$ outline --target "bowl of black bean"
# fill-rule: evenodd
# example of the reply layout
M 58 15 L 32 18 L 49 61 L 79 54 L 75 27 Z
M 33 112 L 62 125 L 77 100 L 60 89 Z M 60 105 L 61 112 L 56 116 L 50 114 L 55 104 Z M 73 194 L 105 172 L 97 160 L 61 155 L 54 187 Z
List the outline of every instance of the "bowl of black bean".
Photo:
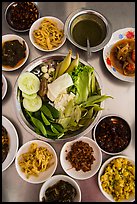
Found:
M 97 122 L 97 123 L 94 128 L 93 133 L 93 137 L 95 141 L 101 150 L 105 153 L 110 155 L 114 155 L 119 154 L 129 147 L 129 146 L 131 142 L 131 129 L 127 121 L 122 117 L 118 115 L 112 114 L 104 116 Z
M 40 17 L 40 13 L 37 4 L 33 2 L 12 2 L 12 3 L 8 5 L 5 11 L 5 19 L 10 29 L 11 29 L 17 32 L 24 32 L 29 31 L 29 30 L 31 26 L 34 22 L 35 21 Z

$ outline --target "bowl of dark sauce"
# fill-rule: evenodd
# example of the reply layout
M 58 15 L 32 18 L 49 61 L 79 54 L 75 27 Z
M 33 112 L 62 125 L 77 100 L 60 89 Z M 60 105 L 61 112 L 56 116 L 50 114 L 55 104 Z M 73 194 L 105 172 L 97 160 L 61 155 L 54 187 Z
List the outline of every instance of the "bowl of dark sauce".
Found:
M 17 32 L 25 32 L 29 30 L 31 26 L 40 16 L 39 10 L 36 3 L 32 2 L 12 2 L 12 3 L 8 5 L 5 11 L 5 19 L 8 24 L 9 28 Z
M 120 154 L 122 152 L 126 149 L 127 149 L 131 141 L 131 129 L 127 121 L 120 116 L 116 115 L 106 115 L 101 118 L 95 126 L 93 132 L 93 136 L 95 141 L 102 151 L 107 154 L 112 155 Z
M 104 16 L 100 13 L 96 11 L 89 9 L 78 9 L 71 13 L 66 20 L 64 29 L 65 31 L 65 33 L 68 39 L 72 44 L 81 49 L 87 51 L 87 38 L 89 39 L 91 50 L 91 52 L 95 52 L 101 50 L 107 44 L 111 37 L 112 33 L 112 29 L 110 21 Z

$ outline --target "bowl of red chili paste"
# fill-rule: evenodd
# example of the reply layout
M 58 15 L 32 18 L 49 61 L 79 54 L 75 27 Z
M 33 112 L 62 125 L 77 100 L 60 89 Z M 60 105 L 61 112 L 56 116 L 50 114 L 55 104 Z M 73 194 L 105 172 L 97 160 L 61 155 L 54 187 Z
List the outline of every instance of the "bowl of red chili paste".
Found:
M 104 153 L 112 155 L 118 154 L 122 152 L 126 149 L 127 149 L 130 144 L 131 140 L 131 130 L 129 125 L 127 121 L 120 116 L 116 115 L 106 115 L 101 118 L 95 126 L 93 132 L 93 136 L 95 141 L 99 147 Z

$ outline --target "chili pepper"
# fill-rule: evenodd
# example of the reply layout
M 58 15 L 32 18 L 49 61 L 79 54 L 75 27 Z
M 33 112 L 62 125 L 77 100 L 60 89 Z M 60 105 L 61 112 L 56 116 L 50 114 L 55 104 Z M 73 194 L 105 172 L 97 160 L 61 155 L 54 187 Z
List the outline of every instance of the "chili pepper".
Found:
M 68 72 L 68 73 L 73 71 L 76 66 L 77 68 L 79 61 L 79 54 L 77 52 L 76 57 L 71 63 L 66 72 Z
M 58 77 L 62 75 L 68 68 L 71 62 L 71 60 L 72 50 L 69 50 L 69 52 L 62 62 L 60 66 L 59 72 L 58 73 Z
M 41 116 L 43 121 L 45 124 L 46 125 L 50 125 L 50 123 L 46 117 L 43 113 L 44 112 L 41 112 Z

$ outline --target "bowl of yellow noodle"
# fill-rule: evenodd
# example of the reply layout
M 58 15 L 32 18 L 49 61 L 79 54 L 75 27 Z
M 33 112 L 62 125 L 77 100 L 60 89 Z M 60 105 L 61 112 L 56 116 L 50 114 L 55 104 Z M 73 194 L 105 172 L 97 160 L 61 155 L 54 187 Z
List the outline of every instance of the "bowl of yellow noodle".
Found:
M 54 149 L 51 145 L 46 142 L 39 140 L 32 140 L 22 145 L 18 151 L 16 157 L 15 162 L 15 166 L 18 173 L 21 178 L 26 181 L 30 183 L 36 184 L 45 182 L 45 181 L 53 175 L 57 167 L 57 155 Z
M 54 51 L 60 48 L 65 43 L 66 39 L 66 37 L 64 33 L 64 23 L 59 19 L 55 17 L 51 16 L 45 16 L 47 17 L 42 17 L 35 21 L 32 25 L 29 32 L 29 37 L 32 44 L 38 49 L 42 51 Z

